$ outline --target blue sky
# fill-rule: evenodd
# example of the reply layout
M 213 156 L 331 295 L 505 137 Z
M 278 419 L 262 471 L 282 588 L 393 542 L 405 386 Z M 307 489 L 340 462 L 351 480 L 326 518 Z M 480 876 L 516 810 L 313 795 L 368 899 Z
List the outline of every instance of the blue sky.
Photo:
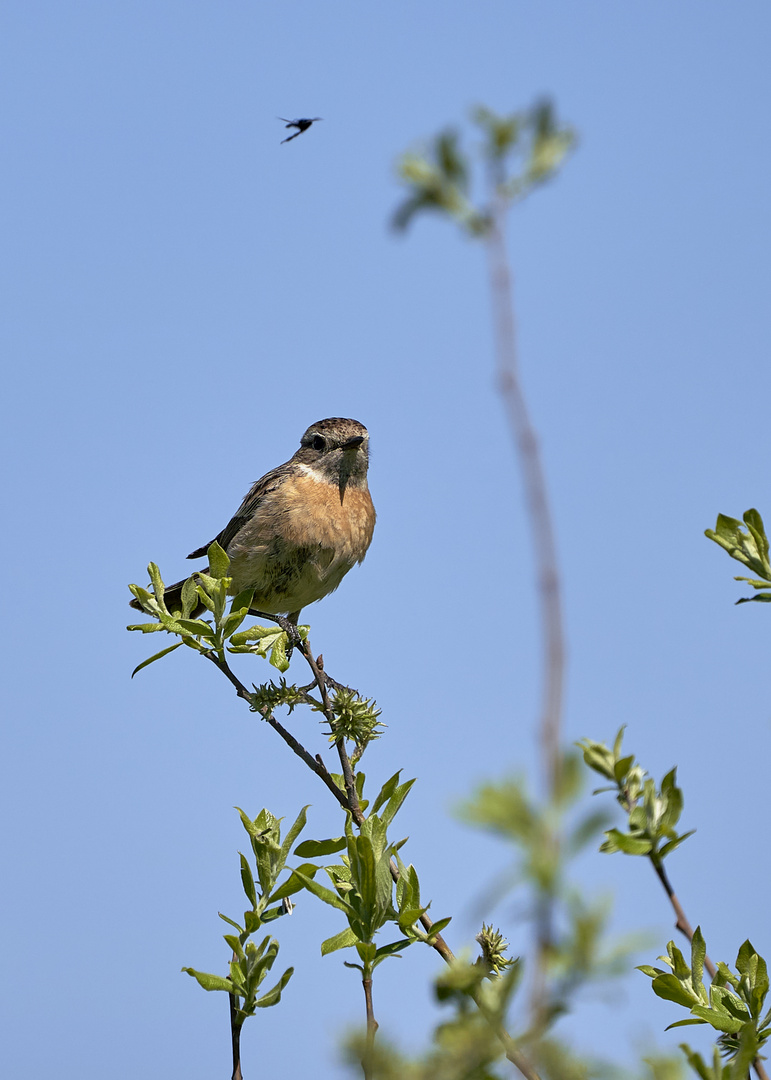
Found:
M 401 194 L 394 170 L 398 154 L 450 124 L 464 126 L 474 104 L 511 112 L 548 93 L 581 142 L 559 179 L 514 212 L 510 237 L 524 378 L 547 464 L 564 582 L 569 656 L 566 737 L 610 740 L 624 722 L 629 746 L 657 777 L 677 763 L 687 803 L 682 825 L 699 831 L 671 860 L 676 889 L 716 958 L 732 961 L 745 936 L 768 956 L 767 867 L 762 833 L 770 730 L 767 686 L 769 613 L 762 605 L 736 607 L 735 565 L 701 534 L 720 511 L 736 516 L 755 505 L 771 519 L 768 356 L 768 5 L 565 2 L 390 3 L 126 2 L 8 2 L 0 12 L 3 188 L 5 555 L 4 893 L 4 1073 L 16 1075 L 29 1064 L 58 1077 L 227 1074 L 227 1005 L 178 972 L 183 964 L 218 971 L 226 958 L 217 911 L 241 912 L 237 851 L 244 844 L 234 805 L 289 817 L 312 802 L 308 836 L 340 831 L 323 789 L 195 656 L 180 652 L 129 681 L 149 642 L 128 634 L 127 582 L 143 582 L 150 558 L 173 580 L 189 567 L 183 557 L 223 527 L 252 481 L 293 453 L 304 428 L 325 415 L 355 416 L 371 430 L 371 487 L 380 518 L 368 560 L 307 617 L 330 672 L 378 698 L 389 732 L 367 755 L 373 782 L 401 767 L 418 781 L 399 819 L 434 915 L 455 914 L 448 936 L 456 948 L 474 937 L 474 899 L 507 858 L 503 849 L 456 823 L 449 810 L 479 779 L 534 770 L 539 658 L 532 560 L 517 468 L 493 382 L 490 306 L 482 251 L 439 220 L 420 220 L 405 238 L 387 227 Z M 245 1074 L 338 1076 L 337 1036 L 361 1014 L 356 975 L 315 950 L 339 925 L 306 900 L 280 925 L 283 959 L 299 968 L 281 1006 L 246 1027 Z M 634 1061 L 642 1034 L 674 1047 L 670 1012 L 633 973 L 611 999 L 593 1003 L 564 1029 L 583 1047 Z M 656 882 L 641 862 L 590 854 L 576 869 L 582 886 L 616 893 L 616 929 L 649 926 L 655 943 L 637 962 L 652 961 L 675 931 Z M 377 1010 L 384 1032 L 414 1046 L 431 1015 L 427 984 L 438 962 L 414 950 L 380 970 Z M 279 116 L 323 116 L 311 131 L 286 146 Z M 511 903 L 495 915 L 518 951 L 526 945 Z M 241 665 L 246 680 L 268 678 L 261 666 Z M 304 738 L 323 740 L 298 716 Z

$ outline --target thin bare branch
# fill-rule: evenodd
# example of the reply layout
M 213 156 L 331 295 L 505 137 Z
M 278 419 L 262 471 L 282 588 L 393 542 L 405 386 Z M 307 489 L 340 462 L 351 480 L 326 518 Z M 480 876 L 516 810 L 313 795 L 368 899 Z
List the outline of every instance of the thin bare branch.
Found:
M 371 976 L 362 978 L 362 983 L 365 997 L 366 1015 L 366 1037 L 365 1052 L 362 1060 L 362 1064 L 365 1080 L 371 1080 L 373 1073 L 372 1062 L 374 1050 L 375 1037 L 379 1026 L 374 1015 L 372 996 L 372 979 Z
M 545 792 L 554 802 L 559 794 L 562 764 L 561 733 L 565 654 L 561 593 L 554 531 L 544 472 L 535 431 L 531 421 L 520 377 L 512 289 L 512 278 L 506 249 L 505 228 L 506 200 L 496 193 L 497 186 L 493 177 L 493 210 L 486 238 L 495 324 L 498 387 L 505 405 L 509 422 L 517 447 L 521 465 L 536 565 L 544 657 L 540 733 L 542 769 Z M 540 897 L 536 923 L 536 951 L 531 998 L 533 1026 L 538 1031 L 544 1026 L 547 1010 L 547 971 L 553 933 L 553 901 L 545 894 Z M 551 837 L 555 848 L 559 847 L 559 835 Z
M 676 928 L 681 931 L 690 943 L 693 939 L 694 931 L 673 889 L 662 860 L 649 856 L 651 862 L 676 914 Z M 704 964 L 711 978 L 715 977 L 717 973 L 717 968 L 708 955 L 705 955 Z
M 242 1080 L 242 1075 L 240 1057 L 240 1044 L 241 1026 L 237 1021 L 237 997 L 233 994 L 228 995 L 229 1004 L 231 1033 L 233 1068 L 231 1080 Z
M 505 404 L 510 425 L 517 445 L 522 470 L 536 562 L 545 661 L 544 665 L 540 732 L 544 778 L 547 792 L 553 793 L 559 786 L 561 759 L 561 727 L 565 658 L 561 592 L 553 524 L 537 437 L 530 417 L 520 378 L 512 290 L 512 278 L 505 243 L 505 202 L 496 197 L 491 226 L 486 238 L 493 302 L 496 339 L 498 387 Z

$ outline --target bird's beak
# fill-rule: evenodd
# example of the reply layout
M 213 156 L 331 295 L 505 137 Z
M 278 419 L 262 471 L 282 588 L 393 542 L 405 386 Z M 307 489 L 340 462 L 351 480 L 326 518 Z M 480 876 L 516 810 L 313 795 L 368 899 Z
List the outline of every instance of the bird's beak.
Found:
M 345 450 L 351 448 L 358 448 L 364 441 L 364 436 L 356 436 L 350 438 L 343 443 L 342 448 Z

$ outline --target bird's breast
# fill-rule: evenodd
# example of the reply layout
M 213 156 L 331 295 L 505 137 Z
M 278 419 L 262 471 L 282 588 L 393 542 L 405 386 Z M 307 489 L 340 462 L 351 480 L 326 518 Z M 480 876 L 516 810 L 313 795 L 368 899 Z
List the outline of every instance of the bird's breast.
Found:
M 228 546 L 233 580 L 232 591 L 257 587 L 254 605 L 269 611 L 293 611 L 316 601 L 335 589 L 348 571 L 364 558 L 372 538 L 375 521 L 375 511 L 366 485 L 349 484 L 341 491 L 339 485 L 326 482 L 301 472 L 289 477 L 261 502 L 253 518 L 245 524 Z

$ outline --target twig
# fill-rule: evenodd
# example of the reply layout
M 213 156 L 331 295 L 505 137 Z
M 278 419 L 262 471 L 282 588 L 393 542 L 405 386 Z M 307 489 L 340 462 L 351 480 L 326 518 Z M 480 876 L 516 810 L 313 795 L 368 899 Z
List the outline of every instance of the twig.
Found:
M 237 1021 L 237 996 L 232 993 L 228 995 L 230 1010 L 230 1018 L 233 1064 L 233 1068 L 231 1080 L 242 1080 L 242 1075 L 240 1059 L 240 1042 L 241 1026 Z
M 347 796 L 347 807 L 357 825 L 361 825 L 365 819 L 361 810 L 352 769 L 342 736 L 335 743 L 340 760 Z M 335 717 L 329 698 L 327 688 L 327 677 L 322 668 L 314 657 L 308 641 L 300 641 L 299 649 L 309 665 L 313 674 L 322 699 L 323 711 L 332 732 L 335 732 Z
M 517 444 L 523 475 L 537 569 L 545 660 L 543 678 L 541 724 L 541 737 L 544 775 L 548 790 L 553 793 L 558 787 L 561 763 L 560 742 L 565 656 L 561 595 L 554 531 L 537 437 L 530 418 L 519 374 L 515 321 L 512 297 L 512 279 L 506 251 L 504 228 L 505 203 L 497 196 L 486 243 L 488 254 L 496 333 L 498 386 L 506 407 L 511 428 Z
M 371 975 L 362 977 L 362 983 L 365 997 L 366 1017 L 366 1037 L 365 1052 L 362 1060 L 362 1064 L 365 1080 L 371 1080 L 373 1073 L 372 1061 L 374 1050 L 375 1036 L 379 1026 L 374 1015 L 372 996 L 372 979 Z
M 513 1040 L 500 1021 L 495 1019 L 477 995 L 472 995 L 474 1001 L 504 1047 L 507 1058 L 527 1080 L 540 1080 L 540 1076 L 526 1056 L 521 1053 Z
M 498 387 L 505 404 L 511 429 L 517 445 L 523 477 L 537 571 L 544 655 L 540 737 L 545 790 L 553 803 L 558 799 L 562 769 L 561 728 L 565 657 L 561 594 L 554 531 L 537 437 L 530 418 L 519 374 L 511 275 L 506 249 L 504 228 L 506 201 L 496 193 L 493 197 L 493 210 L 486 242 L 492 291 L 496 340 Z M 533 977 L 532 1008 L 534 1027 L 539 1030 L 545 1022 L 547 968 L 553 933 L 553 898 L 542 893 L 536 925 L 536 954 Z M 551 838 L 552 845 L 559 848 L 559 837 L 555 831 Z M 492 185 L 494 193 L 497 187 L 494 175 Z
M 676 895 L 670 882 L 662 860 L 649 856 L 650 860 L 661 883 L 666 892 L 677 918 L 675 925 L 691 943 L 693 939 L 694 931 Z M 704 964 L 711 978 L 715 978 L 717 971 L 716 967 L 709 957 L 705 955 Z

